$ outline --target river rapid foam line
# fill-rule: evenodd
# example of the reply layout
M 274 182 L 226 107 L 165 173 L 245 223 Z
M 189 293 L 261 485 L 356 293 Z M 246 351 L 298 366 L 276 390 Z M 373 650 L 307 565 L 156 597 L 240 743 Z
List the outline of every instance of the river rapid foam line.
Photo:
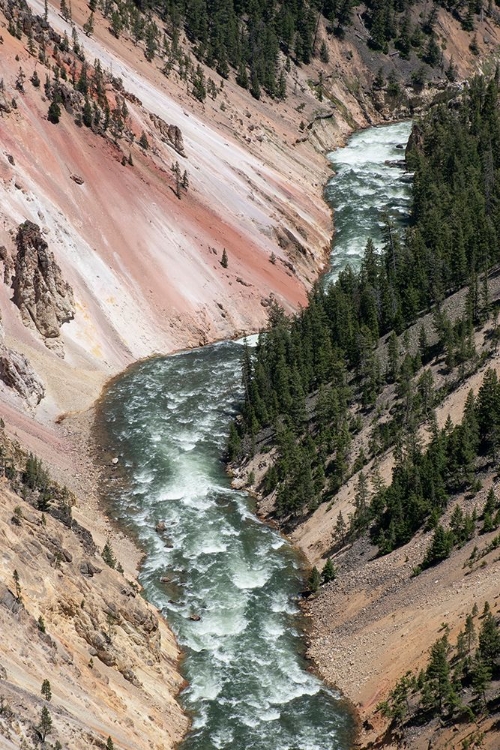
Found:
M 381 244 L 382 212 L 387 211 L 393 219 L 402 221 L 408 216 L 411 193 L 409 186 L 409 176 L 402 165 L 405 155 L 405 149 L 411 130 L 411 122 L 406 121 L 387 126 L 373 127 L 355 133 L 349 140 L 347 146 L 329 154 L 328 158 L 335 172 L 325 187 L 325 198 L 332 206 L 334 213 L 335 234 L 333 239 L 330 269 L 325 275 L 326 282 L 335 279 L 347 265 L 357 267 L 363 255 L 369 236 L 373 239 L 376 246 Z
M 107 482 L 105 496 L 113 517 L 132 532 L 145 553 L 141 574 L 145 595 L 167 618 L 184 652 L 182 670 L 188 685 L 179 698 L 192 719 L 192 727 L 180 750 L 210 750 L 215 747 L 236 750 L 348 750 L 353 744 L 354 722 L 348 705 L 309 671 L 303 657 L 302 620 L 297 601 L 303 582 L 300 560 L 286 540 L 255 517 L 249 495 L 232 489 L 220 458 L 241 391 L 241 342 L 224 342 L 207 347 L 139 363 L 111 384 L 99 406 L 98 425 L 104 430 L 106 447 L 118 458 L 117 471 Z M 377 232 L 381 206 L 406 212 L 409 188 L 400 181 L 402 171 L 383 162 L 404 156 L 396 147 L 407 142 L 408 123 L 360 132 L 343 148 L 330 157 L 336 168 L 338 184 L 326 188 L 336 212 L 335 254 L 341 241 L 337 266 L 343 267 L 347 259 L 358 261 L 369 235 Z

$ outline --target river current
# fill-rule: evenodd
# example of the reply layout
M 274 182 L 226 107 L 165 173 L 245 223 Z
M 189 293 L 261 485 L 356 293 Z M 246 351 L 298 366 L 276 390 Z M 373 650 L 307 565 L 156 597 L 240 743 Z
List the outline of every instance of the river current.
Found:
M 380 244 L 383 211 L 388 212 L 393 220 L 404 220 L 408 215 L 411 196 L 408 176 L 401 165 L 405 155 L 404 149 L 411 131 L 411 122 L 405 121 L 388 126 L 361 130 L 351 137 L 346 148 L 338 149 L 328 155 L 334 171 L 325 188 L 325 197 L 334 209 L 335 232 L 331 260 L 331 270 L 326 275 L 327 280 L 333 279 L 349 264 L 356 268 L 364 252 L 367 240 L 370 236 L 376 244 Z
M 101 404 L 100 419 L 109 449 L 118 457 L 122 481 L 108 482 L 107 499 L 113 516 L 133 532 L 146 553 L 140 577 L 146 597 L 165 614 L 185 654 L 181 669 L 189 684 L 179 698 L 193 720 L 191 730 L 181 746 L 181 750 L 348 750 L 353 744 L 353 719 L 344 701 L 310 672 L 303 657 L 302 618 L 296 601 L 304 582 L 300 560 L 286 540 L 255 517 L 249 496 L 231 489 L 220 458 L 241 391 L 241 342 L 225 342 L 177 355 L 153 359 L 134 366 L 112 384 Z M 407 142 L 409 124 L 399 125 L 368 130 L 353 137 L 347 146 L 332 157 L 337 174 L 326 190 L 334 206 L 336 222 L 335 259 L 341 241 L 339 264 L 358 258 L 371 234 L 377 236 L 380 207 L 407 212 L 408 185 L 401 181 L 402 171 L 383 162 L 404 156 L 395 146 Z M 359 185 L 371 185 L 371 193 L 360 194 Z M 164 532 L 154 530 L 160 521 L 166 526 Z

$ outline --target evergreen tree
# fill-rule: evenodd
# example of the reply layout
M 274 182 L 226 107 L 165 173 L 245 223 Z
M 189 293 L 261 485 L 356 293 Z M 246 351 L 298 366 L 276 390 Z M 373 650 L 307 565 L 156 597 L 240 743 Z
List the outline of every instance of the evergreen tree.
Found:
M 493 615 L 490 611 L 485 614 L 479 634 L 479 650 L 480 656 L 485 665 L 497 672 L 498 668 L 496 661 L 500 656 L 500 631 Z
M 318 570 L 316 566 L 314 566 L 311 572 L 308 583 L 309 589 L 312 593 L 316 593 L 321 585 L 321 575 Z
M 491 668 L 478 654 L 472 664 L 471 674 L 472 678 L 472 690 L 482 708 L 484 708 L 486 701 L 486 690 L 491 680 L 492 673 Z
M 439 523 L 435 530 L 433 538 L 426 552 L 423 562 L 423 567 L 429 567 L 438 563 L 449 557 L 453 544 L 453 536 L 442 527 Z
M 337 577 L 337 572 L 335 567 L 332 562 L 331 558 L 328 558 L 323 568 L 322 575 L 322 579 L 325 584 L 333 580 Z
M 102 551 L 102 558 L 105 563 L 110 567 L 114 569 L 116 566 L 116 559 L 111 545 L 109 539 L 108 539 L 105 544 Z
M 455 697 L 455 693 L 450 676 L 450 668 L 448 662 L 449 643 L 446 635 L 433 644 L 431 648 L 429 664 L 426 670 L 425 681 L 423 695 L 423 702 L 426 707 L 441 714 L 446 713 L 453 704 Z
M 50 104 L 48 109 L 47 118 L 50 122 L 54 124 L 58 124 L 61 116 L 61 109 L 59 104 L 57 100 L 53 99 Z
M 52 696 L 50 683 L 48 679 L 44 679 L 41 686 L 41 693 L 45 699 L 45 700 L 50 701 L 51 701 Z
M 53 724 L 51 716 L 46 706 L 43 706 L 41 711 L 40 722 L 37 728 L 42 742 L 45 742 L 47 735 L 51 733 Z

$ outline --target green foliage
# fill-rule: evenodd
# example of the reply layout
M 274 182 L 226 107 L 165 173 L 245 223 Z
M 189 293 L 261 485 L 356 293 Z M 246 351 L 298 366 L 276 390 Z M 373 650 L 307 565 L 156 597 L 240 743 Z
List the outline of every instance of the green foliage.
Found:
M 89 17 L 82 27 L 85 34 L 89 37 L 93 34 L 94 30 L 94 12 L 91 10 Z
M 391 486 L 379 488 L 370 498 L 360 491 L 350 531 L 356 535 L 368 528 L 382 555 L 407 542 L 426 522 L 436 526 L 451 494 L 473 485 L 477 455 L 488 455 L 496 462 L 500 439 L 500 386 L 495 371 L 487 372 L 477 399 L 469 395 L 462 424 L 434 430 L 427 450 L 420 447 L 416 430 L 419 420 L 431 419 L 435 398 L 432 374 L 428 369 L 416 377 L 417 369 L 432 356 L 425 327 L 420 329 L 418 354 L 414 355 L 402 341 L 401 332 L 434 304 L 434 324 L 449 372 L 474 357 L 473 326 L 487 312 L 487 295 L 480 294 L 477 269 L 487 269 L 500 258 L 497 229 L 500 225 L 500 150 L 492 146 L 500 141 L 497 83 L 479 78 L 472 82 L 459 107 L 437 107 L 416 126 L 407 158 L 409 168 L 415 171 L 410 226 L 402 236 L 389 215 L 383 216 L 383 246 L 380 254 L 369 240 L 359 273 L 347 268 L 334 283 L 325 288 L 318 284 L 310 293 L 308 307 L 289 320 L 275 303 L 269 309 L 269 327 L 252 354 L 247 349 L 243 356 L 244 401 L 240 418 L 231 429 L 228 453 L 233 459 L 253 452 L 258 431 L 265 429 L 276 449 L 276 460 L 264 479 L 264 491 L 276 491 L 276 513 L 292 520 L 334 496 L 353 468 L 362 468 L 364 458 L 354 465 L 349 453 L 356 424 L 348 407 L 356 400 L 367 410 L 374 406 L 385 378 L 375 348 L 380 335 L 389 334 L 386 382 L 395 382 L 398 403 L 392 421 L 376 421 L 369 450 L 376 454 L 398 442 Z M 449 552 L 450 544 L 460 545 L 472 537 L 475 525 L 471 516 L 454 517 L 449 531 L 440 528 L 441 549 L 431 549 L 423 565 L 434 564 Z M 440 303 L 444 296 L 468 283 L 468 293 L 462 316 L 452 324 Z
M 426 552 L 422 565 L 425 568 L 435 565 L 447 558 L 450 554 L 453 547 L 453 533 L 445 530 L 439 523 L 434 532 L 433 538 Z
M 117 562 L 111 545 L 109 539 L 108 539 L 105 544 L 102 551 L 101 555 L 104 562 L 110 567 L 114 569 L 116 566 Z
M 109 735 L 106 742 L 106 750 L 114 750 L 114 746 L 115 747 L 112 739 Z
M 61 116 L 61 109 L 58 101 L 54 99 L 50 103 L 47 115 L 48 121 L 54 124 L 58 124 Z
M 224 247 L 222 254 L 221 260 L 220 263 L 223 268 L 227 268 L 228 266 L 228 255 L 226 250 Z
M 409 698 L 411 690 L 414 688 L 414 679 L 411 674 L 411 672 L 407 672 L 403 677 L 399 679 L 392 691 L 390 693 L 387 700 L 378 704 L 376 710 L 386 717 L 391 719 L 392 723 L 396 725 L 400 725 L 408 714 L 409 708 Z
M 38 509 L 44 512 L 48 511 L 52 500 L 53 492 L 50 482 L 49 474 L 43 465 L 39 458 L 30 453 L 26 461 L 26 467 L 21 478 L 23 483 L 31 490 L 36 493 L 36 504 Z
M 44 679 L 41 686 L 41 693 L 44 698 L 48 701 L 51 701 L 52 696 L 51 687 L 50 683 L 48 679 Z
M 431 646 L 427 667 L 418 676 L 407 673 L 395 686 L 386 700 L 377 706 L 378 711 L 391 720 L 392 726 L 413 726 L 428 723 L 432 717 L 439 717 L 442 725 L 463 721 L 472 722 L 477 712 L 489 713 L 488 694 L 494 680 L 499 680 L 500 670 L 497 662 L 500 652 L 500 629 L 490 611 L 486 614 L 480 631 L 479 644 L 477 640 L 474 619 L 477 615 L 477 606 L 467 616 L 464 630 L 459 633 L 455 647 L 451 646 L 446 633 Z M 493 701 L 490 706 L 495 710 Z
M 14 569 L 13 573 L 14 585 L 15 583 L 16 597 L 19 602 L 23 601 L 22 600 L 22 591 L 20 581 L 20 577 L 18 572 L 17 569 Z
M 37 728 L 42 742 L 45 742 L 47 735 L 51 733 L 53 724 L 51 716 L 46 706 L 43 706 L 42 709 L 39 724 Z
M 321 575 L 316 566 L 314 566 L 312 570 L 309 578 L 308 583 L 309 590 L 313 593 L 317 592 L 321 584 Z
M 337 577 L 337 571 L 333 563 L 331 558 L 328 558 L 323 568 L 322 575 L 321 573 L 323 583 L 327 583 L 333 580 Z
M 82 118 L 83 124 L 87 127 L 92 127 L 93 117 L 92 108 L 88 97 L 85 98 L 84 106 L 82 112 Z

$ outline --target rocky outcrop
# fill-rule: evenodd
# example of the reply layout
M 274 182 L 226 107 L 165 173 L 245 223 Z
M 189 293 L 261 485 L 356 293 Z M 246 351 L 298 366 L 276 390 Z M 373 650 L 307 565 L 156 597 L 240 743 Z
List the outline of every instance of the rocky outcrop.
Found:
M 39 404 L 45 393 L 45 389 L 43 384 L 25 356 L 22 354 L 8 348 L 0 343 L 0 379 L 9 387 L 16 391 L 29 405 L 33 407 Z
M 14 274 L 12 285 L 14 291 L 13 300 L 21 312 L 21 317 L 25 326 L 34 327 L 47 340 L 59 339 L 61 325 L 74 317 L 75 310 L 73 292 L 70 286 L 62 277 L 61 271 L 41 234 L 39 226 L 33 222 L 27 221 L 19 226 L 16 239 L 17 253 L 14 264 Z
M 154 126 L 158 130 L 163 141 L 169 145 L 182 156 L 186 157 L 183 141 L 182 133 L 179 127 L 175 125 L 168 124 L 160 117 L 150 112 L 150 119 Z

